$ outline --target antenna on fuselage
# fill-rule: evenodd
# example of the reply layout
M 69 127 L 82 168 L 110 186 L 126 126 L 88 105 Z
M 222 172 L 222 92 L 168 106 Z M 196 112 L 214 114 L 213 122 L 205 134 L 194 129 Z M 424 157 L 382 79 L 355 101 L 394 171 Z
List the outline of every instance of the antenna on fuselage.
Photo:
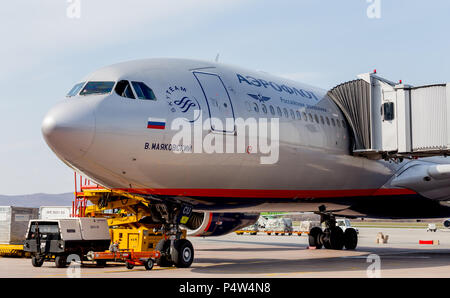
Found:
M 216 63 L 220 62 L 219 61 L 220 53 L 217 53 L 215 60 Z

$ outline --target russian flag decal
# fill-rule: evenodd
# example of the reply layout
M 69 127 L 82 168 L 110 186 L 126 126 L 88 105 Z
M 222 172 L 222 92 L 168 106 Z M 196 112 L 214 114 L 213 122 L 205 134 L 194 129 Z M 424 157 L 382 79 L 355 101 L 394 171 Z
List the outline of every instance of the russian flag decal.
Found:
M 147 128 L 152 129 L 165 129 L 166 121 L 165 119 L 157 118 L 148 118 L 148 121 Z

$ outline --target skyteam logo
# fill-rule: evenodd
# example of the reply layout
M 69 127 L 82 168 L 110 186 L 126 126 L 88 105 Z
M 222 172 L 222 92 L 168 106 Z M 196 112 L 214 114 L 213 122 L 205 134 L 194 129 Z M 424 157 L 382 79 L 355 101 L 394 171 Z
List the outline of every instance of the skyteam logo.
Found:
M 194 110 L 201 110 L 201 106 L 195 97 L 189 95 L 186 88 L 182 86 L 170 86 L 166 91 L 166 99 L 168 103 L 170 111 L 173 113 L 178 113 L 187 121 L 192 123 L 198 119 L 198 115 L 194 114 Z
M 174 101 L 174 104 L 178 106 L 180 109 L 182 113 L 184 113 L 188 112 L 190 108 L 194 108 L 197 107 L 197 104 L 196 104 L 186 96 L 179 100 Z
M 260 94 L 247 94 L 251 97 L 256 100 L 260 101 L 262 103 L 266 101 L 270 100 L 270 97 L 263 96 Z

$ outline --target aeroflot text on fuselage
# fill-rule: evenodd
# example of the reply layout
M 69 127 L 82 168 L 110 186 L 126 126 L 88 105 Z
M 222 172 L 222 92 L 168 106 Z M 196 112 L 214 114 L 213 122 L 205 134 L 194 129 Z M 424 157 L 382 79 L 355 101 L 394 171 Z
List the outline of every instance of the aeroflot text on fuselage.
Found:
M 313 98 L 317 101 L 319 101 L 318 97 L 314 94 L 314 92 L 301 89 L 298 89 L 294 87 L 290 87 L 285 85 L 284 84 L 280 85 L 272 81 L 268 82 L 262 79 L 258 79 L 251 76 L 245 76 L 245 77 L 237 73 L 237 77 L 240 83 L 244 82 L 248 84 L 256 87 L 260 87 L 269 88 L 269 86 L 275 90 L 275 91 L 288 93 L 292 95 L 293 94 L 301 96 L 305 98 L 311 99 Z
M 171 124 L 171 130 L 176 131 L 172 138 L 171 143 L 167 144 L 145 142 L 144 150 L 157 150 L 170 151 L 176 153 L 238 153 L 251 154 L 260 153 L 260 164 L 275 164 L 279 158 L 279 118 L 249 118 L 245 119 L 239 118 L 227 118 L 224 123 L 219 118 L 210 118 L 203 121 L 199 110 L 194 110 L 195 118 L 199 120 L 192 123 L 183 118 L 175 118 Z M 211 131 L 211 126 L 220 131 L 227 127 L 233 127 L 234 134 L 224 134 Z M 204 137 L 203 131 L 210 131 Z

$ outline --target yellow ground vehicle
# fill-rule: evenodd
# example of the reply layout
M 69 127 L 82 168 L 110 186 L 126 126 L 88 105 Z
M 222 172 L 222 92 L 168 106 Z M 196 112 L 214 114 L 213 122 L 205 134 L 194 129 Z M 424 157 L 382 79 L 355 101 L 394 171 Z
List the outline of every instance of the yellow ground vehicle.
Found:
M 0 256 L 11 257 L 28 257 L 31 255 L 28 253 L 23 251 L 23 245 L 22 245 L 0 244 Z
M 73 216 L 100 217 L 107 218 L 110 229 L 111 241 L 113 243 L 117 241 L 119 245 L 118 249 L 131 250 L 135 252 L 139 252 L 154 251 L 158 242 L 165 237 L 161 231 L 162 224 L 154 223 L 151 219 L 151 206 L 148 201 L 139 196 L 128 193 L 124 191 L 116 191 L 105 189 L 96 185 L 83 185 L 80 177 L 80 191 L 75 191 L 76 199 L 73 206 L 74 213 Z M 186 230 L 183 229 L 181 238 L 186 239 Z M 87 201 L 90 201 L 93 205 L 87 206 Z

